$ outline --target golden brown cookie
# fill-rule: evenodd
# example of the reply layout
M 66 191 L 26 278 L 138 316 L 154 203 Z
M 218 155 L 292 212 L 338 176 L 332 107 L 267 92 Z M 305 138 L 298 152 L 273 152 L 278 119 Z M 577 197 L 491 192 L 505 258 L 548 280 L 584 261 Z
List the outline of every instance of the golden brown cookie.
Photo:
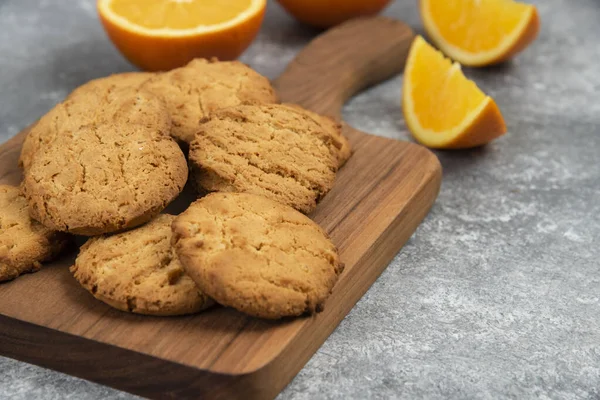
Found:
M 188 172 L 185 158 L 178 145 L 168 134 L 171 125 L 169 115 L 163 102 L 154 95 L 143 90 L 127 88 L 105 93 L 101 96 L 78 96 L 58 105 L 38 122 L 37 127 L 45 127 L 44 137 L 55 137 L 38 150 L 25 174 L 23 189 L 29 204 L 31 216 L 49 228 L 84 235 L 95 235 L 123 230 L 142 224 L 156 215 L 179 194 L 186 182 Z
M 338 168 L 341 168 L 350 157 L 352 152 L 350 143 L 342 133 L 342 125 L 331 117 L 322 115 L 306 109 L 296 104 L 290 103 L 286 103 L 282 106 L 286 106 L 296 110 L 307 117 L 312 119 L 324 129 L 332 135 L 333 139 L 330 144 L 330 149 L 337 154 L 338 162 Z
M 239 61 L 224 62 L 202 59 L 197 59 L 192 61 L 185 66 L 156 76 L 142 86 L 163 98 L 167 105 L 173 121 L 173 128 L 171 133 L 177 140 L 187 143 L 192 141 L 202 119 L 210 115 L 213 111 L 227 107 L 250 103 L 277 103 L 277 95 L 267 79 Z
M 85 289 L 89 291 L 99 300 L 117 309 L 141 314 L 165 316 L 196 313 L 212 305 L 213 301 L 201 292 L 196 285 L 184 271 L 171 244 L 171 224 L 175 216 L 163 214 L 142 226 L 120 234 L 90 238 L 82 247 L 71 270 L 74 276 Z
M 147 72 L 128 72 L 124 73 L 119 73 L 110 75 L 106 77 L 98 78 L 90 81 L 73 90 L 68 98 L 80 95 L 88 96 L 90 92 L 96 91 L 100 91 L 102 92 L 122 89 L 127 88 L 140 88 L 146 81 L 155 76 L 155 73 Z
M 311 212 L 319 201 L 333 186 L 338 164 L 338 154 L 332 150 L 333 135 L 304 113 L 287 106 L 279 105 L 244 105 L 216 111 L 209 120 L 201 125 L 195 139 L 190 146 L 189 159 L 196 185 L 207 191 L 242 192 L 257 194 L 290 206 L 305 213 Z
M 0 185 L 0 282 L 14 279 L 25 273 L 39 271 L 42 262 L 50 261 L 64 249 L 69 241 L 69 235 L 48 229 L 29 217 L 26 200 L 20 193 L 19 188 L 6 185 Z
M 76 109 L 81 105 L 94 107 L 94 101 L 100 101 L 103 96 L 113 91 L 126 88 L 137 88 L 154 75 L 153 73 L 139 72 L 114 74 L 104 78 L 95 79 L 75 89 L 67 98 L 64 102 L 55 107 L 60 108 L 62 112 L 68 114 L 72 108 Z M 19 161 L 19 166 L 24 169 L 27 169 L 31 163 L 32 158 L 39 148 L 44 146 L 54 140 L 56 132 L 52 125 L 53 120 L 48 118 L 43 118 L 32 127 L 24 140 Z M 82 101 L 72 100 L 79 96 L 85 97 Z M 77 113 L 77 109 L 73 112 Z
M 343 269 L 337 250 L 323 230 L 309 218 L 289 207 L 256 195 L 237 193 L 213 193 L 195 202 L 173 222 L 173 244 L 184 268 L 201 290 L 222 305 L 229 306 L 253 316 L 273 319 L 321 311 L 325 302 Z

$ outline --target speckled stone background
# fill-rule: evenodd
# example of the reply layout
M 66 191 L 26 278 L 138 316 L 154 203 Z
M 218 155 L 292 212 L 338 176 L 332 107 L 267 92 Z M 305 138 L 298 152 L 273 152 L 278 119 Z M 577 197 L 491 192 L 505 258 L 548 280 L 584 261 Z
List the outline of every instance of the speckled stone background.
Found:
M 397 257 L 301 372 L 281 394 L 280 399 L 388 399 L 489 399 L 493 398 L 600 399 L 600 159 L 600 3 L 596 0 L 539 0 L 542 28 L 539 40 L 512 63 L 491 69 L 466 70 L 466 74 L 496 99 L 506 119 L 509 134 L 484 148 L 469 151 L 437 153 L 445 169 L 440 197 L 429 216 Z M 134 69 L 113 48 L 98 23 L 93 0 L 0 0 L 0 141 L 6 140 L 61 100 L 74 87 L 92 78 Z M 0 357 L 0 399 L 128 399 L 132 396 L 79 379 Z M 272 2 L 260 37 L 242 59 L 269 77 L 275 77 L 315 32 L 296 24 Z M 410 140 L 399 109 L 401 76 L 359 95 L 345 107 L 345 120 L 362 130 L 401 140 Z M 404 20 L 421 31 L 415 0 L 396 1 L 385 14 Z

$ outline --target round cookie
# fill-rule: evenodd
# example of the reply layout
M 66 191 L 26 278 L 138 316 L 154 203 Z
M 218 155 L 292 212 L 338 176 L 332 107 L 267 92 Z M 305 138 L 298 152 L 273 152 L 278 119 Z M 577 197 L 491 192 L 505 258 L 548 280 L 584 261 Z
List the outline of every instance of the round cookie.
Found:
M 201 290 L 220 304 L 231 307 L 253 316 L 272 319 L 321 311 L 325 302 L 343 269 L 337 250 L 323 230 L 306 216 L 289 207 L 259 196 L 240 193 L 213 193 L 196 201 L 183 213 L 178 216 L 172 224 L 173 234 L 172 242 L 184 268 Z
M 347 138 L 342 133 L 342 125 L 333 118 L 316 113 L 306 109 L 296 104 L 290 103 L 285 103 L 281 106 L 286 106 L 303 114 L 308 118 L 310 118 L 328 132 L 330 132 L 333 138 L 330 144 L 330 149 L 337 154 L 338 164 L 338 168 L 342 167 L 350 157 L 352 152 L 351 146 Z
M 171 224 L 175 216 L 163 214 L 144 225 L 133 230 L 110 236 L 100 236 L 91 238 L 82 246 L 71 271 L 80 284 L 99 300 L 117 309 L 141 314 L 163 316 L 189 314 L 198 312 L 212 305 L 213 301 L 201 292 L 196 285 L 184 271 L 171 244 Z
M 14 279 L 25 273 L 39 271 L 42 262 L 50 261 L 62 251 L 69 242 L 69 235 L 51 230 L 30 218 L 27 207 L 27 201 L 20 193 L 19 188 L 6 185 L 0 185 L 0 282 Z
M 49 114 L 64 113 L 68 115 L 71 109 L 75 108 L 75 113 L 77 113 L 77 109 L 82 105 L 88 106 L 93 105 L 93 101 L 101 101 L 102 96 L 116 90 L 127 88 L 138 88 L 154 74 L 143 72 L 131 72 L 129 73 L 114 74 L 107 77 L 96 79 L 88 82 L 75 89 L 63 102 L 58 104 Z M 34 125 L 30 129 L 23 143 L 18 165 L 25 170 L 30 166 L 33 157 L 40 147 L 43 147 L 55 139 L 56 130 L 53 124 L 54 118 L 44 116 Z M 80 96 L 84 96 L 81 101 L 73 100 Z
M 218 109 L 250 103 L 277 103 L 277 95 L 267 79 L 239 61 L 221 62 L 215 60 L 197 59 L 192 61 L 185 66 L 165 73 L 159 74 L 144 84 L 144 88 L 160 96 L 166 103 L 173 121 L 173 127 L 171 134 L 179 141 L 187 143 L 192 141 L 200 121 Z
M 156 75 L 155 73 L 147 72 L 128 72 L 124 73 L 119 73 L 100 78 L 94 79 L 74 89 L 68 97 L 69 98 L 80 95 L 87 96 L 90 92 L 97 91 L 109 91 L 127 88 L 139 88 L 147 81 Z
M 140 225 L 155 216 L 180 193 L 186 182 L 188 172 L 185 158 L 178 145 L 168 134 L 170 130 L 170 119 L 163 102 L 152 94 L 143 90 L 128 88 L 103 93 L 99 96 L 78 96 L 58 105 L 37 124 L 48 127 L 47 135 L 55 138 L 38 150 L 25 174 L 23 189 L 29 203 L 30 215 L 49 228 L 84 235 L 95 235 L 118 231 Z
M 244 105 L 216 111 L 209 120 L 200 126 L 195 139 L 190 145 L 189 160 L 196 185 L 206 191 L 243 192 L 257 194 L 290 206 L 304 213 L 313 211 L 317 203 L 333 186 L 338 164 L 338 155 L 334 149 L 334 136 L 306 114 L 288 106 L 278 105 Z

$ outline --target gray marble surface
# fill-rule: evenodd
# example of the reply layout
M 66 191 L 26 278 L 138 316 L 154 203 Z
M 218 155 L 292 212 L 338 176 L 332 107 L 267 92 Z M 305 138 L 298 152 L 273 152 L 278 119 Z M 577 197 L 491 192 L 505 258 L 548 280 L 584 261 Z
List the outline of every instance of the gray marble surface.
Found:
M 600 399 L 600 289 L 600 66 L 600 3 L 596 0 L 539 0 L 542 28 L 539 40 L 512 63 L 498 67 L 465 72 L 496 99 L 506 119 L 509 134 L 484 148 L 467 151 L 437 153 L 444 167 L 444 179 L 439 199 L 428 217 L 392 263 L 301 372 L 280 395 L 280 399 L 364 399 L 368 398 L 487 399 L 493 398 Z M 95 77 L 133 69 L 113 48 L 98 23 L 92 0 L 1 0 L 0 9 L 0 141 L 6 140 L 62 99 L 73 87 Z M 124 399 L 132 396 L 92 383 L 0 357 L 0 399 Z M 262 33 L 243 59 L 268 76 L 274 78 L 314 32 L 296 25 L 272 2 Z M 410 140 L 399 109 L 401 76 L 355 97 L 345 108 L 345 120 L 363 130 L 401 140 Z M 415 1 L 398 1 L 385 12 L 421 30 Z

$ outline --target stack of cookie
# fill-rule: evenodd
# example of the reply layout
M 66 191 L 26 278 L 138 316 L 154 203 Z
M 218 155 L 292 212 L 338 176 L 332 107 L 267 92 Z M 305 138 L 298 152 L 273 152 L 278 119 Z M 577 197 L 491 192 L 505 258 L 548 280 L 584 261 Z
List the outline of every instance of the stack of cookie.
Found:
M 324 231 L 307 216 L 332 187 L 337 171 L 352 154 L 337 122 L 292 104 L 280 104 L 268 80 L 242 63 L 198 59 L 179 69 L 158 74 L 142 73 L 119 74 L 92 81 L 78 88 L 37 122 L 26 138 L 19 162 L 25 176 L 20 189 L 0 186 L 0 280 L 10 280 L 26 272 L 32 272 L 57 255 L 68 243 L 70 234 L 93 236 L 82 246 L 71 271 L 81 285 L 106 304 L 125 311 L 153 315 L 179 315 L 199 312 L 216 303 L 259 317 L 272 319 L 320 311 L 343 269 L 338 252 Z M 197 199 L 178 217 L 163 211 L 180 194 L 189 179 L 197 191 Z

